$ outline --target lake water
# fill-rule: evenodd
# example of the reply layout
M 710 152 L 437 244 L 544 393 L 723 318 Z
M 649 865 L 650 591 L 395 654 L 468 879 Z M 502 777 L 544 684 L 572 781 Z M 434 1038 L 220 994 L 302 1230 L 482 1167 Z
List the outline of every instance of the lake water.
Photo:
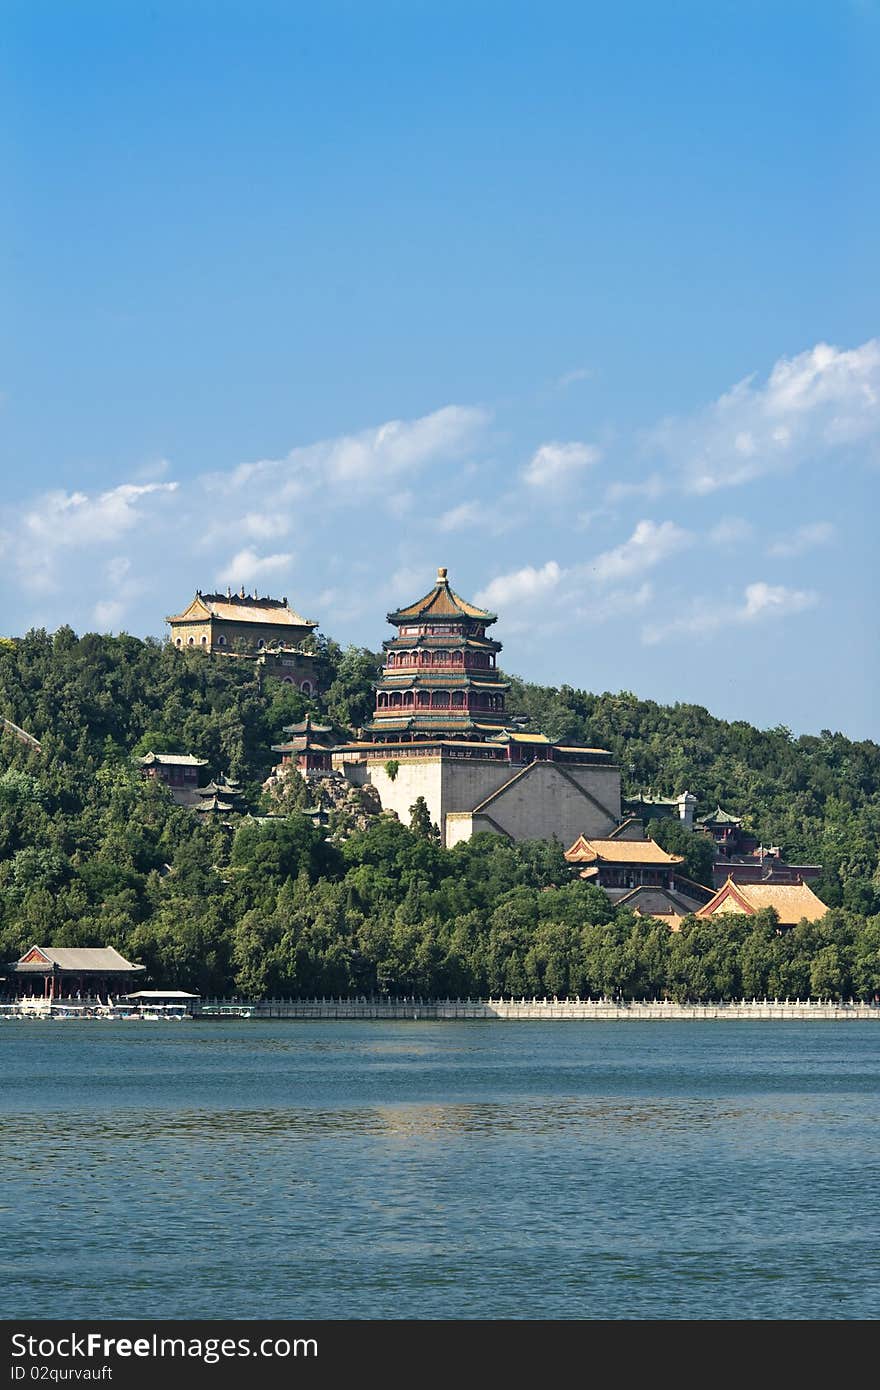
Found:
M 8 1318 L 876 1318 L 880 1313 L 880 1029 L 874 1023 L 402 1023 L 225 1021 L 192 1023 L 1 1023 L 0 1028 L 0 1316 Z

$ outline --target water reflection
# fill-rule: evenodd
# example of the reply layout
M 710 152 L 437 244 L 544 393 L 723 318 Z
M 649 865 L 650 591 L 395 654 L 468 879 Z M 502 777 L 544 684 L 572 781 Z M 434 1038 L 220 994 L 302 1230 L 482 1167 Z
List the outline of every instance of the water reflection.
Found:
M 880 1242 L 875 1202 L 878 1060 L 873 1032 L 805 1030 L 797 1038 L 740 1024 L 655 1033 L 648 1054 L 636 1025 L 544 1027 L 369 1025 L 312 1024 L 183 1030 L 152 1043 L 109 1037 L 58 1043 L 36 1028 L 30 1041 L 4 1037 L 5 1103 L 0 1125 L 4 1204 L 0 1209 L 0 1316 L 50 1304 L 58 1317 L 311 1317 L 779 1317 L 874 1317 Z

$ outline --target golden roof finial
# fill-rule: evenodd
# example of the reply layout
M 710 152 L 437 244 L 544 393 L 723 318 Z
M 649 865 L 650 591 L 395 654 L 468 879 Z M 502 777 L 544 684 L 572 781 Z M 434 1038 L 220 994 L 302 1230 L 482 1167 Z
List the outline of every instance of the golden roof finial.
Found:
M 442 582 L 446 580 L 447 576 L 447 567 L 439 567 L 437 573 L 438 581 Z

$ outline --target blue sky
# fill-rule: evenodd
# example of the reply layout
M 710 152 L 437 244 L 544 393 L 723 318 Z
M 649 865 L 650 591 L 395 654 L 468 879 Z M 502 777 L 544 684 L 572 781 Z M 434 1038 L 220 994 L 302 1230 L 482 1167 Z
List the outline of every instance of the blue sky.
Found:
M 531 680 L 704 704 L 722 717 L 879 737 L 875 496 L 880 458 L 880 288 L 877 280 L 880 5 L 870 2 L 615 3 L 321 3 L 7 0 L 0 66 L 0 147 L 6 172 L 0 373 L 5 488 L 0 507 L 4 626 L 12 634 L 37 626 L 157 633 L 196 590 L 229 584 L 289 598 L 336 640 L 379 647 L 388 609 L 425 593 L 442 563 L 459 591 L 494 607 L 506 668 Z

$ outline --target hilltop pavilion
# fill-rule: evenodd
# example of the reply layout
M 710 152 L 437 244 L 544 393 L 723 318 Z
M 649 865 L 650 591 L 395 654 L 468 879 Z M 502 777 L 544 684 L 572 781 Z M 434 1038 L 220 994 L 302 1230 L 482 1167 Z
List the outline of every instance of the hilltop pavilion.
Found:
M 229 587 L 225 594 L 198 592 L 183 612 L 165 618 L 172 631 L 172 641 L 178 649 L 192 649 L 223 656 L 252 659 L 265 666 L 272 675 L 299 688 L 308 696 L 317 689 L 314 667 L 315 655 L 302 649 L 302 643 L 317 629 L 317 622 L 300 616 L 289 604 L 286 596 L 279 600 L 246 593 L 243 585 L 239 593 L 233 593 Z

